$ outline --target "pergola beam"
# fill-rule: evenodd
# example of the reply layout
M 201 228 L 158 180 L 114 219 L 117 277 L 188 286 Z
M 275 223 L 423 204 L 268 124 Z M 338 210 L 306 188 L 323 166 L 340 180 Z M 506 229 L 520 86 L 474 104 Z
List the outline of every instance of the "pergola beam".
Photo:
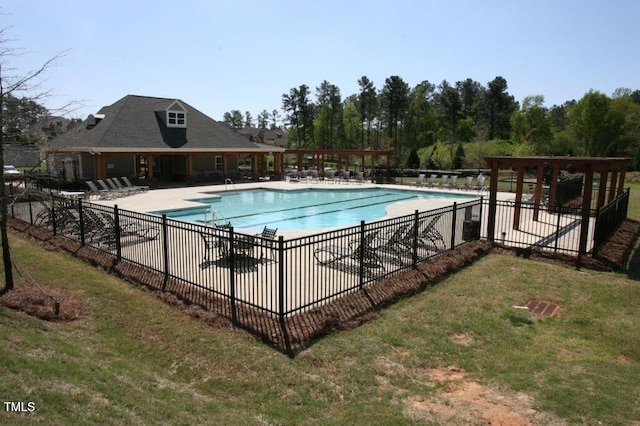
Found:
M 523 179 L 525 168 L 537 168 L 537 173 L 534 198 L 534 220 L 538 220 L 538 216 L 542 194 L 545 166 L 552 165 L 552 174 L 550 188 L 550 203 L 556 203 L 556 188 L 561 165 L 568 165 L 580 172 L 584 173 L 585 179 L 582 197 L 582 218 L 579 248 L 578 264 L 582 255 L 586 253 L 594 175 L 596 173 L 600 176 L 602 185 L 606 188 L 607 175 L 611 172 L 611 180 L 608 201 L 623 192 L 624 180 L 627 167 L 632 159 L 619 157 L 484 157 L 491 172 L 489 190 L 489 207 L 487 229 L 487 237 L 489 241 L 495 241 L 495 226 L 497 210 L 497 196 L 499 173 L 501 169 L 517 169 L 516 199 L 513 225 L 514 229 L 518 229 L 520 222 L 520 211 L 523 189 Z M 604 190 L 601 186 L 598 196 L 598 206 L 604 199 Z

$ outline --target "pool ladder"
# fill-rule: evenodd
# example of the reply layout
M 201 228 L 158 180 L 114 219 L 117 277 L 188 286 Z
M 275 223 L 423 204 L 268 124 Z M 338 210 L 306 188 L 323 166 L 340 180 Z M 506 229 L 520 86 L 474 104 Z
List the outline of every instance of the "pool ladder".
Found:
M 218 226 L 228 224 L 230 223 L 220 211 L 216 210 L 212 207 L 211 207 L 204 211 L 204 218 L 203 223 L 207 226 Z M 210 214 L 211 219 L 208 218 Z
M 225 191 L 227 191 L 227 184 L 231 184 L 234 190 L 236 190 L 235 184 L 233 182 L 230 178 L 227 178 L 225 181 Z

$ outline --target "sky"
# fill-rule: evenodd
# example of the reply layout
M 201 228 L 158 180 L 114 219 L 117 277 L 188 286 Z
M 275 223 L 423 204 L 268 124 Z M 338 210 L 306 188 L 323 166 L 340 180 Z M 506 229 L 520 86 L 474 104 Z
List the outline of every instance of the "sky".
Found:
M 506 79 L 509 93 L 520 103 L 526 96 L 543 95 L 547 107 L 579 99 L 591 89 L 611 96 L 616 88 L 640 89 L 640 24 L 640 3 L 636 0 L 455 0 L 440 1 L 318 0 L 173 0 L 105 0 L 92 2 L 65 0 L 9 0 L 0 5 L 0 29 L 4 29 L 1 49 L 11 48 L 16 55 L 0 55 L 3 75 L 25 75 L 56 55 L 61 54 L 46 71 L 40 89 L 51 93 L 40 102 L 52 111 L 72 102 L 62 115 L 82 119 L 129 94 L 180 99 L 218 121 L 230 110 L 249 111 L 255 119 L 262 110 L 282 112 L 282 95 L 303 84 L 309 86 L 315 102 L 315 89 L 325 80 L 339 87 L 343 98 L 359 92 L 358 79 L 366 75 L 380 91 L 389 76 L 400 76 L 411 88 L 425 80 L 437 85 L 446 79 L 450 84 L 469 78 L 485 85 L 499 75 Z

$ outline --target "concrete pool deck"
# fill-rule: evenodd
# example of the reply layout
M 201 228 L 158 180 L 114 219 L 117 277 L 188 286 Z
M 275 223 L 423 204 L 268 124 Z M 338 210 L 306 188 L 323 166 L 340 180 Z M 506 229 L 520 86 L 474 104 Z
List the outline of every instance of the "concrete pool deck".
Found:
M 188 200 L 209 196 L 227 191 L 259 189 L 296 190 L 305 189 L 323 189 L 330 190 L 335 188 L 344 189 L 384 188 L 396 190 L 410 190 L 430 192 L 445 192 L 449 194 L 459 194 L 461 198 L 452 198 L 428 200 L 413 200 L 395 203 L 387 207 L 387 215 L 378 220 L 412 214 L 417 210 L 424 211 L 450 206 L 455 202 L 461 203 L 472 200 L 467 196 L 473 195 L 489 197 L 486 191 L 481 194 L 477 191 L 449 189 L 442 189 L 435 187 L 419 187 L 407 185 L 393 185 L 365 183 L 330 183 L 321 181 L 317 183 L 310 183 L 279 181 L 264 181 L 230 185 L 223 184 L 200 186 L 188 186 L 164 189 L 154 189 L 141 193 L 137 193 L 112 199 L 91 199 L 92 203 L 108 206 L 116 205 L 121 209 L 142 213 L 146 213 L 164 210 L 199 207 L 204 204 Z M 295 238 L 344 227 L 332 227 L 302 230 L 280 231 L 277 233 L 287 238 Z M 516 197 L 510 193 L 498 193 L 498 200 L 512 200 Z
M 120 255 L 127 261 L 159 271 L 167 271 L 176 281 L 174 290 L 189 292 L 198 288 L 210 290 L 215 294 L 224 295 L 271 312 L 299 312 L 331 301 L 359 288 L 363 282 L 372 282 L 410 267 L 413 252 L 407 250 L 393 255 L 379 247 L 374 247 L 379 262 L 373 266 L 362 266 L 351 258 L 328 264 L 322 264 L 316 254 L 333 246 L 348 247 L 354 236 L 354 232 L 321 234 L 333 228 L 312 229 L 301 231 L 278 231 L 284 238 L 281 252 L 274 253 L 259 246 L 234 265 L 235 271 L 230 268 L 229 258 L 205 245 L 199 227 L 167 227 L 166 236 L 147 240 L 125 238 Z M 579 217 L 568 215 L 560 217 L 543 209 L 535 222 L 530 208 L 522 212 L 520 230 L 513 230 L 513 207 L 499 208 L 495 223 L 496 238 L 515 247 L 527 247 L 534 244 L 562 252 L 575 249 L 581 221 Z M 107 206 L 117 205 L 122 210 L 144 213 L 166 209 L 188 208 L 202 205 L 188 200 L 225 191 L 225 185 L 211 185 L 152 190 L 110 200 L 90 200 L 96 204 Z M 227 185 L 226 190 L 244 190 L 260 188 L 291 190 L 306 188 L 342 189 L 383 188 L 440 192 L 445 190 L 434 188 L 418 188 L 408 185 L 350 184 L 274 182 L 262 182 Z M 455 243 L 460 244 L 464 234 L 463 220 L 457 220 L 453 228 L 449 222 L 441 222 L 438 229 L 445 245 L 422 245 L 414 250 L 420 262 L 449 249 Z M 464 202 L 470 199 L 461 197 L 457 199 L 425 200 L 413 200 L 392 205 L 387 209 L 387 218 L 413 214 L 416 209 L 423 212 L 452 205 L 454 201 Z M 481 235 L 486 235 L 488 209 L 482 208 Z M 444 192 L 464 195 L 481 195 L 476 191 L 448 190 Z M 516 198 L 513 193 L 498 193 L 498 199 L 507 201 Z M 101 249 L 115 254 L 115 247 L 102 245 Z M 593 219 L 589 228 L 589 250 L 592 242 Z M 169 256 L 158 256 L 168 248 Z M 229 240 L 221 239 L 222 244 Z

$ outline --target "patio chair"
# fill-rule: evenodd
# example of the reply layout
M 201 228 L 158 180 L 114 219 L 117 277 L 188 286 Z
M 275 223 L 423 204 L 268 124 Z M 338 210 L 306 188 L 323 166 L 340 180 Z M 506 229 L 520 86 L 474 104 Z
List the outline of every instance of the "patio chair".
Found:
M 450 177 L 449 186 L 452 189 L 459 189 L 459 186 L 457 182 L 458 177 L 457 175 L 453 175 Z
M 318 172 L 317 170 L 313 170 L 310 172 L 310 176 L 308 176 L 308 181 L 312 183 L 319 183 L 319 177 Z
M 487 190 L 487 186 L 485 186 L 485 181 L 486 177 L 484 175 L 480 174 L 479 174 L 477 178 L 477 190 L 480 192 Z
M 291 171 L 287 176 L 287 181 L 292 182 L 299 182 L 299 175 L 297 171 Z
M 99 237 L 99 241 L 110 245 L 115 243 L 116 233 L 115 234 L 116 225 L 114 217 L 108 213 L 99 210 L 85 209 L 86 213 L 92 224 L 92 229 Z M 121 238 L 129 237 L 133 237 L 135 243 L 144 240 L 150 241 L 154 240 L 158 237 L 159 233 L 158 227 L 154 225 L 147 225 L 144 222 L 123 218 L 119 220 L 118 227 L 119 234 Z
M 443 249 L 446 245 L 443 235 L 440 233 L 436 227 L 437 224 L 442 217 L 442 214 L 438 214 L 440 215 L 433 216 L 426 224 L 423 228 L 419 230 L 418 235 L 418 245 L 424 248 L 431 249 L 439 250 L 438 246 L 441 245 Z M 427 242 L 431 243 L 430 246 Z
M 129 188 L 135 189 L 142 192 L 149 190 L 149 186 L 141 185 L 133 185 L 129 179 L 125 176 L 121 178 L 125 185 Z
M 467 190 L 471 190 L 472 188 L 473 180 L 473 176 L 467 176 L 464 182 L 462 186 L 461 184 L 461 188 Z
M 337 179 L 336 176 L 335 171 L 331 170 L 330 170 L 326 172 L 324 180 L 327 182 L 334 183 L 335 183 Z
M 426 182 L 425 181 L 426 175 L 424 174 L 419 174 L 415 183 L 414 182 L 414 186 L 421 186 L 425 185 Z
M 348 171 L 342 171 L 340 178 L 340 182 L 349 183 L 350 179 L 350 172 Z
M 210 254 L 212 251 L 216 251 L 219 258 L 223 258 L 228 256 L 228 240 L 222 237 L 222 233 L 230 228 L 231 224 L 223 224 L 215 227 L 213 233 L 205 232 L 200 232 L 200 236 L 203 242 L 204 248 L 204 252 L 203 263 L 208 265 L 210 262 Z
M 86 181 L 86 183 L 90 190 L 89 192 L 89 196 L 91 199 L 91 196 L 96 196 L 101 199 L 109 199 L 114 198 L 115 195 L 110 190 L 106 189 L 99 189 L 93 181 Z
M 429 187 L 433 187 L 437 185 L 437 175 L 435 174 L 431 174 L 431 175 L 427 182 L 427 186 Z
M 260 259 L 261 263 L 264 259 L 264 249 L 268 249 L 271 253 L 271 259 L 275 261 L 275 249 L 274 251 L 275 237 L 277 232 L 277 228 L 268 228 L 266 225 L 263 230 L 255 236 L 259 238 L 255 242 L 257 246 L 261 247 Z
M 364 183 L 364 173 L 362 172 L 356 172 L 356 174 L 353 181 L 356 183 L 360 184 Z
M 449 187 L 450 185 L 449 175 L 442 175 L 440 184 L 439 186 L 443 188 Z
M 132 188 L 126 187 L 121 184 L 117 179 L 118 178 L 108 178 L 104 180 L 111 186 L 111 188 L 115 191 L 120 191 L 123 195 L 128 194 L 132 194 L 138 192 L 138 191 Z
M 410 227 L 410 224 L 402 224 L 394 230 L 381 237 L 378 237 L 373 246 L 376 250 L 390 253 L 397 258 L 400 265 L 403 265 L 402 255 L 410 250 L 410 245 L 406 243 L 409 236 L 407 231 Z
M 104 190 L 111 194 L 112 197 L 119 197 L 125 195 L 125 191 L 118 190 L 111 187 L 103 180 L 96 180 L 97 184 Z
M 41 227 L 47 227 L 47 228 L 55 226 L 59 232 L 64 233 L 70 232 L 72 234 L 77 234 L 80 230 L 80 217 L 77 210 L 68 206 L 60 205 L 51 205 L 39 199 L 33 206 L 40 206 L 35 208 L 41 209 L 34 219 L 34 224 Z
M 348 246 L 331 245 L 319 248 L 314 250 L 314 257 L 320 265 L 325 266 L 332 265 L 346 259 L 350 259 L 363 264 L 367 271 L 380 268 L 384 270 L 384 265 L 372 244 L 380 231 L 373 231 L 365 235 L 363 242 L 357 239 L 350 241 Z

